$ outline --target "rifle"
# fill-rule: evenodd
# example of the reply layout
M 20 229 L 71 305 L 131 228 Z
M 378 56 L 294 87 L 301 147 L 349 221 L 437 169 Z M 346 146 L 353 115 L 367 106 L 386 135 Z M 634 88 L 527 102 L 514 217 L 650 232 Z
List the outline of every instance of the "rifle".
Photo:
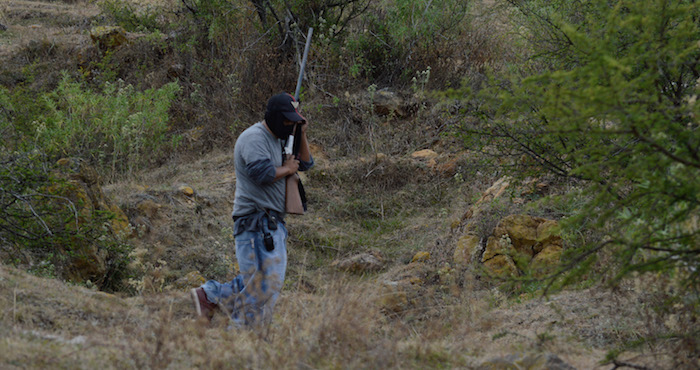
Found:
M 306 195 L 298 173 L 295 173 L 286 177 L 286 213 L 303 215 L 307 209 Z M 313 28 L 309 28 L 308 34 L 305 47 L 294 97 L 297 102 L 299 101 L 299 96 L 310 45 Z M 285 149 L 285 154 L 291 154 L 296 158 L 298 157 L 300 140 L 295 140 L 295 135 L 298 139 L 301 135 L 301 125 L 295 125 L 293 133 L 288 139 Z

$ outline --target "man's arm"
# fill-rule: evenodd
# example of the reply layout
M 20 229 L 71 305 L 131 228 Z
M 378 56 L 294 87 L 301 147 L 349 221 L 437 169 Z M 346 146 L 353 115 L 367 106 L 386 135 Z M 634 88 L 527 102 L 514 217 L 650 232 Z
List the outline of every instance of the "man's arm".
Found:
M 282 166 L 275 168 L 275 176 L 273 182 L 286 177 L 295 173 L 296 173 L 299 167 L 299 160 L 293 158 L 292 155 L 287 155 L 285 160 Z

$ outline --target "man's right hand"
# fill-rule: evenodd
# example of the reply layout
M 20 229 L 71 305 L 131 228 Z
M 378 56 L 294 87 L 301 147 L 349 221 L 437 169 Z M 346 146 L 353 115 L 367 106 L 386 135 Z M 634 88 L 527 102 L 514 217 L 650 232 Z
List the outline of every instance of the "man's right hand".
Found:
M 291 154 L 288 154 L 282 166 L 282 167 L 286 168 L 288 172 L 287 172 L 285 176 L 291 175 L 297 172 L 299 167 L 299 160 L 295 159 Z

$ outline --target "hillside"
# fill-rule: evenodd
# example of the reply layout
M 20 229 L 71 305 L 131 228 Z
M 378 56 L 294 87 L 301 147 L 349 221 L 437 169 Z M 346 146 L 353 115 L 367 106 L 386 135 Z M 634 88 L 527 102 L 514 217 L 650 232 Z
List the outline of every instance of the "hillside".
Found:
M 262 368 L 675 369 L 700 367 L 697 288 L 678 288 L 698 274 L 691 263 L 674 267 L 673 272 L 633 269 L 618 281 L 615 253 L 604 251 L 583 273 L 545 279 L 566 262 L 567 253 L 588 242 L 612 239 L 625 230 L 581 228 L 567 234 L 559 230 L 559 223 L 576 215 L 595 194 L 578 176 L 551 171 L 552 157 L 540 163 L 498 145 L 532 144 L 516 135 L 481 148 L 460 129 L 501 133 L 488 121 L 487 98 L 462 100 L 451 97 L 463 77 L 465 92 L 487 81 L 486 71 L 515 63 L 516 45 L 507 43 L 506 2 L 478 1 L 464 15 L 471 25 L 447 38 L 451 14 L 429 13 L 427 4 L 422 15 L 444 20 L 444 35 L 425 43 L 420 35 L 434 31 L 417 21 L 396 40 L 421 47 L 405 54 L 375 53 L 384 40 L 372 32 L 336 50 L 331 27 L 318 32 L 301 107 L 310 122 L 309 135 L 316 166 L 302 177 L 310 201 L 307 215 L 287 217 L 289 262 L 284 286 L 271 325 L 255 331 L 229 329 L 228 317 L 218 313 L 210 326 L 196 320 L 187 291 L 209 279 L 228 280 L 237 273 L 231 215 L 235 185 L 233 146 L 238 133 L 261 118 L 264 101 L 270 93 L 294 88 L 296 55 L 250 20 L 263 19 L 250 2 L 37 1 L 24 0 L 0 3 L 0 84 L 0 112 L 4 179 L 25 176 L 24 167 L 10 167 L 28 145 L 27 158 L 50 158 L 36 167 L 28 160 L 26 174 L 46 167 L 80 189 L 55 198 L 77 197 L 95 205 L 70 210 L 80 219 L 94 217 L 98 226 L 86 232 L 92 265 L 73 258 L 79 248 L 46 252 L 28 241 L 29 249 L 0 234 L 0 368 L 256 368 Z M 348 28 L 386 24 L 391 2 L 368 2 L 378 17 L 348 19 Z M 698 220 L 692 206 L 683 229 L 690 230 L 690 255 L 696 256 Z M 82 131 L 60 142 L 66 127 L 73 118 Z M 117 131 L 97 131 L 97 122 L 125 122 Z M 109 111 L 110 99 L 129 107 Z M 81 234 L 67 238 L 82 249 Z M 53 189 L 38 181 L 37 193 Z M 351 62 L 345 57 L 355 52 L 364 54 Z M 680 180 L 696 172 L 678 170 Z M 574 276 L 561 290 L 557 283 Z M 520 228 L 531 239 L 521 242 Z M 415 73 L 400 72 L 411 64 Z M 117 211 L 103 219 L 100 212 Z M 237 24 L 235 31 L 221 24 Z

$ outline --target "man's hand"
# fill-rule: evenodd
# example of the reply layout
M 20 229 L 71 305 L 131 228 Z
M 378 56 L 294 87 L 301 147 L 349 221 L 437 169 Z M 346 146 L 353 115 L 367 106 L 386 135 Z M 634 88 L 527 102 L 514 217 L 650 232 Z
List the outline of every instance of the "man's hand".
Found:
M 298 170 L 300 162 L 291 155 L 286 155 L 286 158 L 282 166 L 282 167 L 286 168 L 288 172 L 287 175 L 295 174 Z
M 274 178 L 273 182 L 286 177 L 295 173 L 298 171 L 299 165 L 300 162 L 291 155 L 286 155 L 285 160 L 281 166 L 276 168 L 275 178 Z

